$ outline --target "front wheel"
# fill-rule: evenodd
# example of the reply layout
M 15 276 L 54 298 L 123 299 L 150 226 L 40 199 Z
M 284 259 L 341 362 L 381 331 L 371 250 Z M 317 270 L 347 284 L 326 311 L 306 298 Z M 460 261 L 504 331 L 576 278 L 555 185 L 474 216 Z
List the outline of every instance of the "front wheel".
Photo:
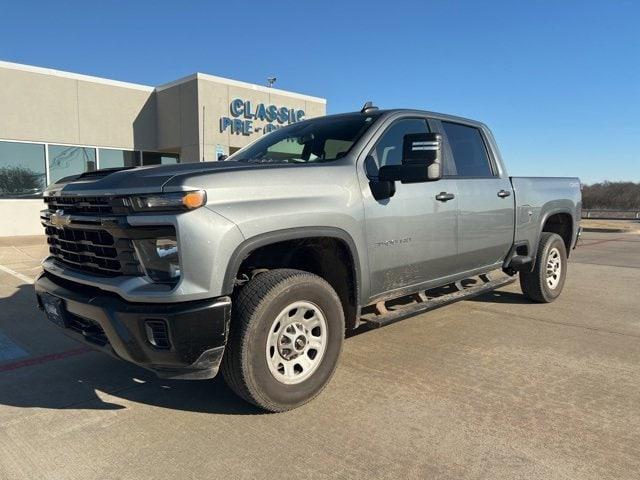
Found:
M 566 248 L 563 239 L 557 234 L 549 232 L 543 232 L 540 238 L 534 268 L 532 272 L 520 272 L 520 283 L 523 293 L 535 302 L 544 303 L 549 303 L 556 299 L 560 294 L 563 288 L 567 272 L 567 257 Z
M 233 315 L 227 346 L 222 365 L 222 371 L 226 381 L 232 390 L 249 402 L 266 410 L 276 412 L 285 411 L 299 406 L 309 401 L 319 394 L 329 381 L 334 371 L 341 351 L 344 334 L 344 315 L 340 301 L 335 291 L 325 280 L 311 273 L 290 269 L 278 269 L 257 275 L 240 291 L 234 304 Z

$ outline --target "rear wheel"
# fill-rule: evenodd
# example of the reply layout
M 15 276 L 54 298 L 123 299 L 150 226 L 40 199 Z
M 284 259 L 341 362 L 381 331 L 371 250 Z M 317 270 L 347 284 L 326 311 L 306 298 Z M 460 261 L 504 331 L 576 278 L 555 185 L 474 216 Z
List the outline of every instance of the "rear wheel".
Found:
M 523 293 L 535 302 L 544 303 L 549 303 L 556 299 L 560 294 L 563 288 L 567 271 L 567 257 L 566 248 L 563 239 L 557 234 L 549 232 L 542 232 L 540 239 L 533 272 L 520 272 L 520 283 Z
M 266 410 L 277 412 L 292 409 L 309 401 L 319 394 L 329 381 L 334 372 L 341 349 L 344 336 L 344 317 L 340 301 L 336 293 L 326 281 L 316 275 L 303 271 L 288 269 L 278 269 L 257 275 L 238 294 L 234 307 L 229 339 L 222 365 L 222 371 L 228 385 L 242 398 Z

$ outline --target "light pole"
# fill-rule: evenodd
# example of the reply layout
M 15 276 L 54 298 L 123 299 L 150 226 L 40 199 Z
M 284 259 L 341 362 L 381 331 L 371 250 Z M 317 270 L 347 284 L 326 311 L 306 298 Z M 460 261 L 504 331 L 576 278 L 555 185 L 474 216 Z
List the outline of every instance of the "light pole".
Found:
M 267 86 L 271 88 L 276 81 L 277 79 L 277 77 L 268 77 L 267 80 Z

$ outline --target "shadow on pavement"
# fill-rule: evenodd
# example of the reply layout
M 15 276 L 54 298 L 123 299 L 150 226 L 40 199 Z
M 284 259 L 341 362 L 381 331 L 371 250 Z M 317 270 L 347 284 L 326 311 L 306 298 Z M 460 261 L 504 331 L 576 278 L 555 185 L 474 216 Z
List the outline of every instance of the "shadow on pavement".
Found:
M 239 398 L 227 387 L 221 375 L 212 380 L 196 381 L 179 381 L 158 379 L 154 374 L 134 365 L 114 359 L 103 353 L 83 350 L 80 343 L 70 343 L 57 328 L 49 323 L 35 305 L 33 285 L 21 285 L 11 297 L 0 298 L 0 331 L 11 331 L 11 337 L 30 352 L 42 350 L 43 336 L 52 347 L 43 354 L 0 363 L 0 405 L 28 408 L 114 410 L 127 408 L 117 400 L 127 401 L 171 409 L 214 414 L 247 415 L 263 413 Z M 22 322 L 19 329 L 11 328 L 10 322 Z
M 111 410 L 127 408 L 117 400 L 138 403 L 176 410 L 216 414 L 244 415 L 261 414 L 260 410 L 238 398 L 226 385 L 221 375 L 212 380 L 198 381 L 175 381 L 158 379 L 154 374 L 134 365 L 114 359 L 102 353 L 81 350 L 81 344 L 69 341 L 57 328 L 49 323 L 35 305 L 33 285 L 21 285 L 10 297 L 0 298 L 0 331 L 9 331 L 13 339 L 30 352 L 37 351 L 39 342 L 40 354 L 13 362 L 0 363 L 0 405 L 27 408 Z M 528 303 L 525 297 L 518 293 L 495 291 L 468 301 L 499 303 Z M 347 334 L 347 338 L 362 334 L 373 330 L 366 325 Z M 19 330 L 10 324 L 21 321 Z M 42 352 L 43 339 L 47 346 L 47 352 Z
M 533 303 L 521 293 L 510 292 L 506 291 L 496 290 L 477 297 L 474 297 L 466 300 L 472 302 L 514 304 L 528 304 Z

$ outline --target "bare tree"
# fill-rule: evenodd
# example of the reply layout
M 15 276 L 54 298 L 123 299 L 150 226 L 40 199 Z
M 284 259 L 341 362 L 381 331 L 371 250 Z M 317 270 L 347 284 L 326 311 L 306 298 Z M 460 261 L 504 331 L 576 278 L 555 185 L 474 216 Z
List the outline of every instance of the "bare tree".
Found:
M 585 185 L 582 192 L 584 209 L 604 209 L 627 210 L 636 210 L 640 209 L 640 183 L 626 182 L 612 182 L 606 181 L 601 183 L 596 183 L 592 185 Z
M 42 191 L 44 184 L 43 174 L 37 173 L 27 168 L 19 166 L 14 166 L 10 167 L 0 167 L 0 197 L 5 196 L 23 196 L 36 195 Z

